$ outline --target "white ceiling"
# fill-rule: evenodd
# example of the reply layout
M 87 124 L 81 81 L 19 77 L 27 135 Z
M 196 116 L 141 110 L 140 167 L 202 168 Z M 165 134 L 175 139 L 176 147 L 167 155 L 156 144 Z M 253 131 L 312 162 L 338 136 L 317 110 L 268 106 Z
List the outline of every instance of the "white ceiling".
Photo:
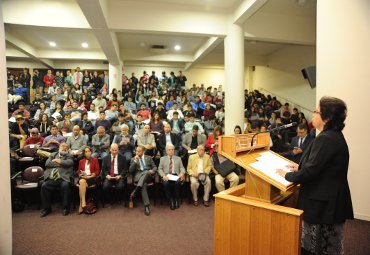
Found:
M 13 53 L 7 56 L 10 61 L 18 57 L 14 54 L 15 48 L 23 52 L 27 50 L 22 48 L 24 44 L 34 50 L 28 50 L 37 59 L 38 53 L 42 51 L 39 58 L 47 58 L 51 61 L 59 61 L 60 55 L 56 57 L 52 54 L 45 56 L 47 51 L 54 51 L 76 53 L 76 59 L 85 60 L 89 59 L 94 60 L 94 56 L 81 55 L 80 53 L 92 51 L 96 53 L 96 60 L 101 60 L 101 54 L 105 55 L 107 59 L 118 52 L 117 58 L 121 58 L 119 52 L 131 52 L 129 60 L 136 63 L 144 62 L 149 63 L 154 63 L 153 54 L 149 54 L 151 45 L 164 45 L 167 50 L 158 58 L 158 63 L 181 63 L 185 65 L 193 60 L 200 64 L 223 65 L 224 45 L 222 41 L 225 35 L 213 35 L 205 33 L 200 33 L 196 36 L 184 33 L 179 28 L 168 31 L 167 23 L 174 22 L 170 20 L 163 20 L 163 30 L 159 27 L 152 31 L 143 29 L 129 32 L 116 27 L 112 28 L 103 24 L 89 28 L 78 28 L 61 23 L 56 26 L 56 21 L 50 22 L 44 20 L 40 21 L 40 25 L 35 25 L 35 22 L 29 22 L 22 20 L 22 9 L 26 4 L 39 5 L 47 11 L 48 3 L 58 4 L 68 3 L 72 6 L 80 6 L 87 21 L 104 20 L 104 17 L 97 17 L 107 10 L 93 12 L 91 17 L 86 16 L 82 4 L 98 4 L 105 1 L 93 0 L 3 0 L 5 12 L 12 5 L 14 15 L 18 15 L 21 21 L 17 24 L 17 16 L 11 18 L 12 23 L 8 23 L 4 18 L 6 34 L 25 44 L 20 43 L 14 47 L 9 45 L 17 44 L 6 35 L 7 47 Z M 135 24 L 136 20 L 125 20 L 125 12 L 138 12 L 137 18 L 150 24 L 151 20 L 158 19 L 164 5 L 175 6 L 175 10 L 185 8 L 190 14 L 192 9 L 198 16 L 200 11 L 208 12 L 214 10 L 216 18 L 222 18 L 235 12 L 243 0 L 111 0 L 107 0 L 111 9 L 117 3 L 130 2 L 131 6 L 137 4 L 141 6 L 151 3 L 153 16 L 147 17 L 140 17 L 140 10 L 122 10 L 122 17 L 116 17 L 121 19 L 123 24 L 128 23 Z M 259 15 L 268 15 L 290 17 L 293 24 L 296 17 L 303 19 L 316 18 L 316 0 L 308 0 L 304 6 L 297 6 L 297 0 L 268 0 L 258 11 L 251 16 L 253 19 Z M 268 37 L 246 33 L 245 46 L 245 57 L 252 56 L 265 57 L 289 45 L 302 41 L 303 46 L 312 44 L 312 40 L 308 42 L 298 38 L 294 43 L 294 37 L 286 41 L 278 37 L 269 39 Z M 211 37 L 220 37 L 222 42 L 216 40 L 214 45 L 208 51 L 206 46 Z M 89 48 L 84 50 L 81 46 L 82 41 L 89 43 Z M 48 45 L 49 41 L 55 41 L 58 47 L 52 48 Z M 183 48 L 178 52 L 172 48 L 178 43 Z M 200 23 L 193 26 L 202 27 L 206 25 Z M 225 23 L 229 19 L 225 18 L 219 24 Z M 204 53 L 198 61 L 199 52 Z M 135 60 L 135 52 L 140 52 Z M 24 58 L 23 54 L 19 54 L 18 58 Z M 181 18 L 185 20 L 191 21 L 191 16 L 187 19 Z M 117 44 L 118 50 L 112 49 Z M 153 5 L 160 6 L 156 10 Z M 220 12 L 225 12 L 225 14 L 216 14 Z M 104 15 L 109 17 L 109 12 Z M 107 20 L 104 24 L 110 24 Z M 68 56 L 67 59 L 75 59 Z M 287 28 L 281 27 L 282 31 Z M 147 52 L 148 58 L 144 57 Z M 162 30 L 167 32 L 157 32 Z

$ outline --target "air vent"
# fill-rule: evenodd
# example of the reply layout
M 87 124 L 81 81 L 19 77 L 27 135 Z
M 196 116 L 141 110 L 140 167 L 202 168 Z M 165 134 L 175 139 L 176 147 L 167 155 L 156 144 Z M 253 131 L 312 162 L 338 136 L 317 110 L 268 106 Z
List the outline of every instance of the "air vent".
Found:
M 150 52 L 153 53 L 159 54 L 163 54 L 167 53 L 167 50 L 165 46 L 163 45 L 152 45 L 150 49 Z

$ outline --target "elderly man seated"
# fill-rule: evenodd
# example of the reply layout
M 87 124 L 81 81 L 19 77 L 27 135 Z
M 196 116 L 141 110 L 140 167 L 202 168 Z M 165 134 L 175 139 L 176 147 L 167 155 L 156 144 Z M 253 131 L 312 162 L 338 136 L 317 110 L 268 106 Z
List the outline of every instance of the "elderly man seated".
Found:
M 70 177 L 72 176 L 73 172 L 73 157 L 69 153 L 69 146 L 65 143 L 61 143 L 59 147 L 59 151 L 52 153 L 47 160 L 45 164 L 46 169 L 44 173 L 44 181 L 41 187 L 42 210 L 39 217 L 44 217 L 48 215 L 51 211 L 51 199 L 52 191 L 59 189 L 61 190 L 63 207 L 63 216 L 69 215 L 69 199 L 71 191 Z
M 209 200 L 209 196 L 211 188 L 211 181 L 209 175 L 211 168 L 211 163 L 210 156 L 205 153 L 205 149 L 203 145 L 199 145 L 197 148 L 197 153 L 190 156 L 188 162 L 187 171 L 190 177 L 191 190 L 193 197 L 193 205 L 198 207 L 198 194 L 199 182 L 201 182 L 204 187 L 204 191 L 203 202 L 204 206 L 209 207 L 210 205 Z
M 176 209 L 180 207 L 180 193 L 181 183 L 185 177 L 185 169 L 183 166 L 181 158 L 175 155 L 174 156 L 175 147 L 172 143 L 167 143 L 166 148 L 166 156 L 161 157 L 158 169 L 158 173 L 162 179 L 162 183 L 165 194 L 167 199 L 170 203 L 170 209 L 172 210 Z

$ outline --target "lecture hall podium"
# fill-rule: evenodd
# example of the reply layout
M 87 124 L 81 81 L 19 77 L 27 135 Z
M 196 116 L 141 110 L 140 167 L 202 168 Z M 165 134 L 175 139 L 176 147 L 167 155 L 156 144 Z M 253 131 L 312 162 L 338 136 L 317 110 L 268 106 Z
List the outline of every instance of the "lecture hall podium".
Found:
M 262 133 L 254 138 L 253 146 L 251 146 L 252 134 L 248 134 L 227 136 L 220 136 L 218 152 L 242 167 L 246 170 L 246 183 L 234 187 L 214 195 L 215 201 L 214 244 L 214 254 L 219 255 L 235 255 L 239 254 L 248 255 L 259 255 L 275 254 L 292 255 L 300 254 L 301 223 L 303 211 L 289 207 L 289 201 L 297 188 L 295 184 L 291 183 L 286 183 L 251 166 L 263 152 L 279 159 L 286 159 L 275 153 L 269 150 L 270 138 L 268 133 Z

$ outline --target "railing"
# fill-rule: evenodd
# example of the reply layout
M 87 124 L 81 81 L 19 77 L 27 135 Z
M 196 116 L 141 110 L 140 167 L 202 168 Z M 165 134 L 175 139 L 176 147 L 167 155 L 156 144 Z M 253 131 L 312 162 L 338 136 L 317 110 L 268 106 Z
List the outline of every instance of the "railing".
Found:
M 299 112 L 303 112 L 307 120 L 310 121 L 314 110 L 313 109 L 309 109 L 295 102 L 285 98 L 275 93 L 261 87 L 259 87 L 259 91 L 267 96 L 267 95 L 271 95 L 272 97 L 276 97 L 276 99 L 282 103 L 283 106 L 286 103 L 290 103 L 288 104 L 292 107 L 290 108 L 297 108 Z

